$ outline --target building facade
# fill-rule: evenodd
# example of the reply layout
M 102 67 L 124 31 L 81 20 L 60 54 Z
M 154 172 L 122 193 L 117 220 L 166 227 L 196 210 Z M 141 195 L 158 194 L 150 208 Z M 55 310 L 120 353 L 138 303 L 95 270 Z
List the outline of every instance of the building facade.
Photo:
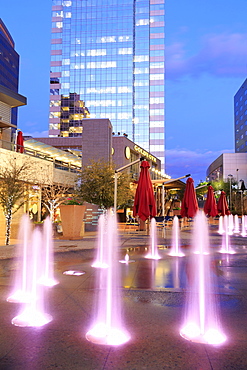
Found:
M 210 165 L 207 170 L 206 174 L 209 181 L 213 181 L 224 180 L 226 183 L 230 178 L 237 182 L 243 179 L 246 184 L 247 182 L 247 153 L 223 153 L 214 161 Z
M 114 133 L 127 134 L 131 140 L 161 159 L 163 170 L 165 165 L 164 161 L 165 145 L 164 110 L 164 0 L 112 0 L 108 1 L 100 0 L 52 0 L 51 70 L 49 136 L 58 137 L 75 137 L 82 136 L 80 120 L 84 118 L 81 114 L 71 112 L 65 119 L 62 102 L 73 93 L 82 104 L 87 117 L 100 119 L 107 118 L 112 122 Z
M 0 18 L 0 85 L 10 90 L 15 93 L 18 93 L 19 69 L 19 56 L 15 49 L 15 45 L 13 40 L 7 28 Z M 17 108 L 13 106 L 11 114 L 11 124 L 17 127 Z
M 17 125 L 17 107 L 19 106 L 26 105 L 26 98 L 18 93 L 19 67 L 19 56 L 15 49 L 15 44 L 7 28 L 2 20 L 0 18 L 0 147 L 3 147 L 7 149 L 11 149 L 11 146 L 14 144 Z
M 237 92 L 234 97 L 234 112 L 235 144 L 235 152 L 238 153 L 246 153 L 247 151 L 247 78 Z

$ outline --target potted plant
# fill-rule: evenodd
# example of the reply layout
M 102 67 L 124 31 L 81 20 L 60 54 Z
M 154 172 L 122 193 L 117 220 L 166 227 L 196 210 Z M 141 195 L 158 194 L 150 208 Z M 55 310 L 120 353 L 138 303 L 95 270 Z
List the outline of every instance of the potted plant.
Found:
M 84 234 L 84 224 L 83 220 L 85 211 L 87 207 L 81 202 L 75 198 L 68 198 L 64 203 L 60 205 L 60 211 L 61 219 L 63 234 L 62 239 L 77 240 L 82 238 Z

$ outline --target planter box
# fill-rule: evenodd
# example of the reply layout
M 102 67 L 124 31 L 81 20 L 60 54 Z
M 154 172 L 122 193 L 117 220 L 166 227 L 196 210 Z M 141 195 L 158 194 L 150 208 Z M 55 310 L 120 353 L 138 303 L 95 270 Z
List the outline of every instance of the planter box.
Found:
M 63 233 L 62 239 L 77 240 L 82 239 L 84 234 L 84 225 L 83 221 L 84 215 L 86 208 L 86 206 L 82 205 L 61 205 L 60 208 L 61 221 L 62 225 Z

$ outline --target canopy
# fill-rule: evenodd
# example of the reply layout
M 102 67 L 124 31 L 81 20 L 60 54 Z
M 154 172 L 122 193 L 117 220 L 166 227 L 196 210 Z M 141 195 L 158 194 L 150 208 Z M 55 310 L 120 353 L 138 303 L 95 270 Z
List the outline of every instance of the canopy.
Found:
M 134 201 L 133 216 L 135 217 L 138 215 L 142 221 L 146 221 L 150 217 L 156 217 L 156 205 L 153 188 L 149 172 L 150 165 L 149 165 L 148 161 L 142 161 L 141 166 L 141 170 L 137 187 Z
M 217 204 L 218 214 L 219 212 L 221 216 L 230 215 L 230 213 L 227 202 L 226 197 L 226 193 L 223 191 L 221 191 L 221 194 Z
M 182 201 L 181 210 L 181 215 L 182 217 L 193 218 L 196 214 L 198 210 L 198 203 L 196 198 L 196 194 L 194 186 L 194 180 L 190 177 L 189 177 L 186 182 L 186 186 L 184 196 Z
M 216 205 L 216 200 L 214 196 L 214 190 L 212 186 L 210 185 L 209 184 L 208 189 L 206 201 L 204 205 L 204 213 L 209 216 L 214 217 L 218 215 L 217 204 Z

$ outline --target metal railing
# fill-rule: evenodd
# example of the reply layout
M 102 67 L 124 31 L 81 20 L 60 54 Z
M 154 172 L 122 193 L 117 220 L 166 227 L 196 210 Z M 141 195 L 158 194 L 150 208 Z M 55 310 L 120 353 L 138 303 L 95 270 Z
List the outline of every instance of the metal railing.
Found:
M 54 168 L 66 171 L 75 173 L 79 173 L 81 172 L 81 168 L 74 165 L 69 162 L 68 163 L 66 162 L 60 161 L 43 152 L 38 151 L 30 148 L 25 148 L 25 146 L 21 147 L 23 146 L 18 145 L 18 151 L 30 156 L 53 162 Z M 12 151 L 17 152 L 17 145 L 11 142 L 5 141 L 1 139 L 0 140 L 0 148 Z

